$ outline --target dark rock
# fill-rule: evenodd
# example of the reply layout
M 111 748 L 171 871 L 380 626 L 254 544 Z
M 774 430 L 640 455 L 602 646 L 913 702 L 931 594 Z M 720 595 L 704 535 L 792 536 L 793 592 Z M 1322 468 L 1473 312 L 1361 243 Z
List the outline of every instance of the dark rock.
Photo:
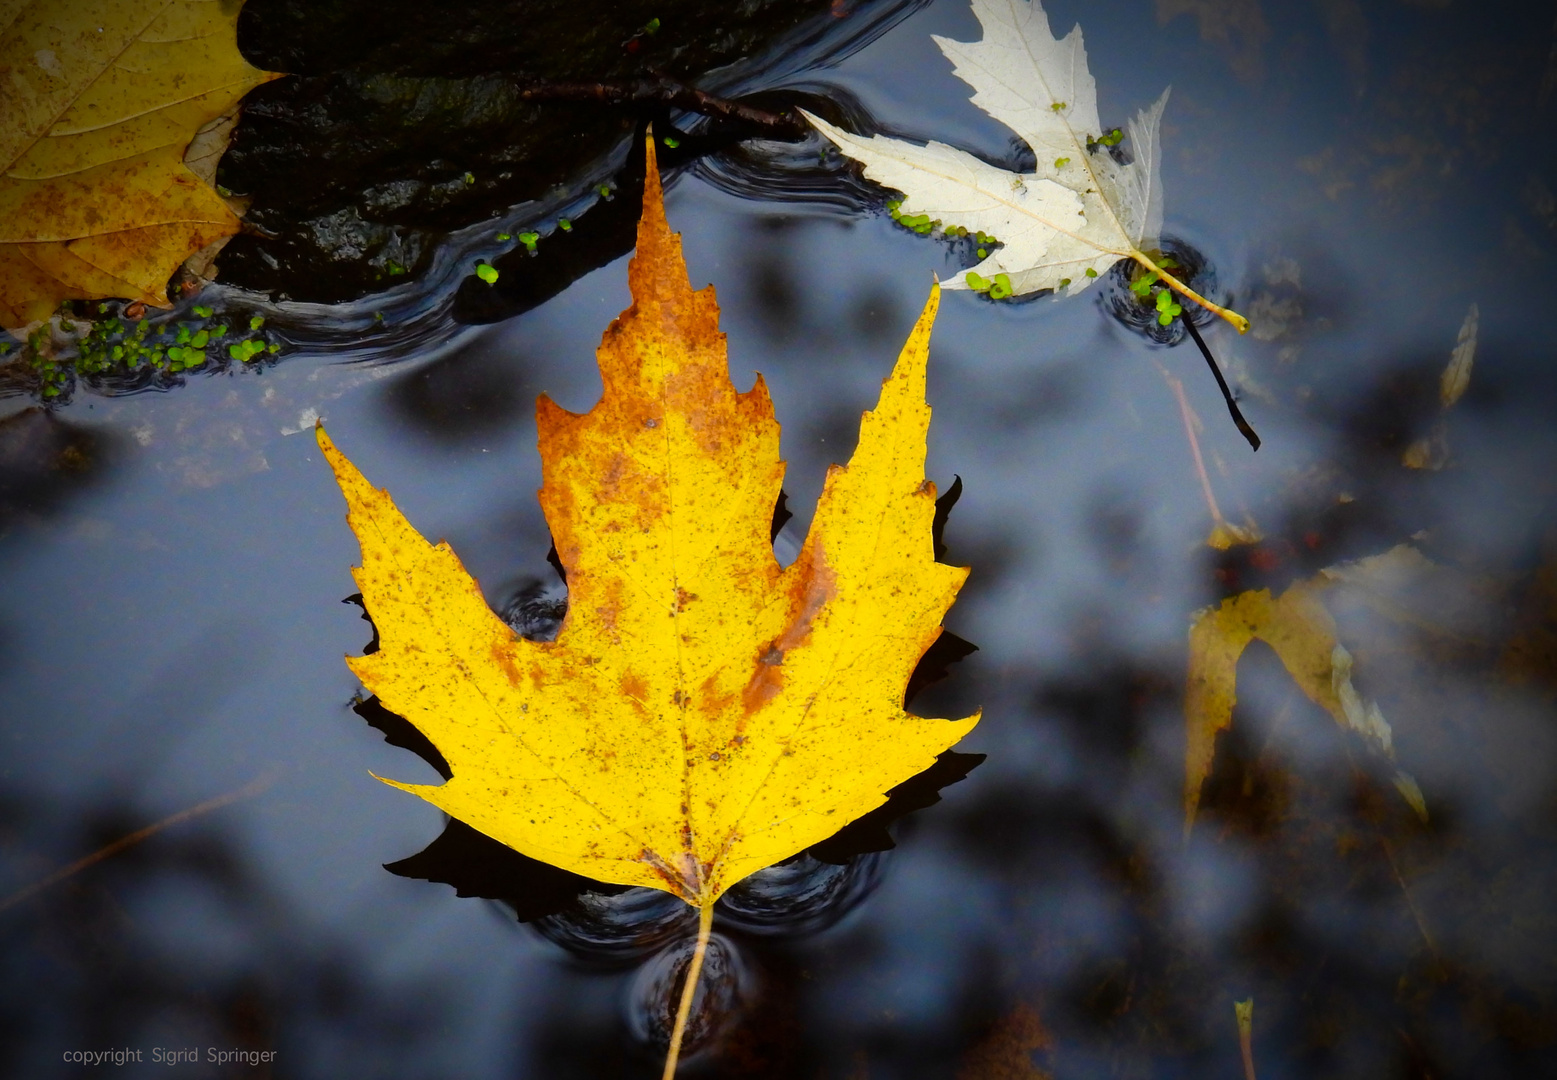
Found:
M 665 112 L 661 104 L 526 100 L 523 91 L 544 82 L 622 83 L 658 74 L 684 83 L 759 51 L 807 19 L 829 10 L 829 0 L 746 0 L 737 4 L 689 0 L 641 0 L 616 4 L 583 4 L 558 0 L 488 0 L 454 9 L 405 0 L 248 0 L 239 23 L 239 48 L 256 65 L 293 74 L 254 90 L 217 178 L 224 187 L 254 199 L 248 217 L 256 231 L 235 238 L 222 255 L 222 281 L 299 300 L 334 301 L 355 298 L 399 283 L 425 269 L 442 236 L 573 184 L 632 132 L 643 113 Z

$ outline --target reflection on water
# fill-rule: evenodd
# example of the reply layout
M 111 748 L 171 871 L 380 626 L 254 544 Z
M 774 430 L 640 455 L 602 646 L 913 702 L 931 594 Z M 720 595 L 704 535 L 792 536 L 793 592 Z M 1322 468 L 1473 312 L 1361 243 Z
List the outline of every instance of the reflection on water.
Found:
M 374 977 L 364 955 L 316 928 L 279 893 L 220 825 L 203 822 L 134 847 L 61 886 L 23 912 L 6 912 L 3 1011 L 8 1076 L 58 1075 L 62 1049 L 142 1048 L 143 1071 L 152 1075 L 154 1049 L 209 1048 L 275 1048 L 281 1056 L 316 1061 L 322 1076 L 333 1064 L 349 1074 L 380 1075 L 424 1056 L 446 1016 L 438 980 L 394 986 Z M 143 808 L 108 796 L 84 803 L 78 821 L 41 823 L 65 828 L 64 840 L 91 850 L 145 824 Z M 5 808 L 9 846 L 25 863 L 40 834 L 38 808 L 17 802 Z M 185 1071 L 215 1076 L 197 1065 Z
M 1083 18 L 1107 119 L 1175 84 L 1164 174 L 1169 228 L 1213 262 L 1224 294 L 1256 323 L 1250 335 L 1204 331 L 1266 445 L 1249 454 L 1193 347 L 1152 345 L 1087 300 L 1003 305 L 948 293 L 933 342 L 931 477 L 962 494 L 944 529 L 945 560 L 974 567 L 948 629 L 979 646 L 915 699 L 916 711 L 986 718 L 909 815 L 760 874 L 723 903 L 704 1046 L 687 1071 L 729 1077 L 1241 1076 L 1232 1002 L 1254 997 L 1254 1056 L 1261 1076 L 1532 1077 L 1557 1053 L 1557 523 L 1554 519 L 1557 385 L 1532 290 L 1551 273 L 1552 112 L 1533 114 L 1551 34 L 1550 7 L 1487 17 L 1472 5 L 1360 7 L 1367 47 L 1340 50 L 1324 5 L 1245 4 L 1271 33 L 1202 41 L 1199 16 L 1153 20 L 1150 7 L 1053 2 L 1055 25 Z M 177 393 L 79 399 L 50 414 L 14 408 L 0 425 L 1 900 L 110 841 L 281 768 L 267 792 L 171 828 L 0 914 L 0 1052 L 7 1075 L 66 1076 L 59 1053 L 78 1047 L 228 1045 L 278 1049 L 275 1076 L 649 1076 L 686 943 L 687 912 L 669 899 L 523 875 L 445 828 L 437 813 L 367 775 L 434 783 L 439 763 L 409 755 L 339 661 L 368 639 L 346 570 L 357 557 L 334 485 L 305 432 L 317 415 L 423 531 L 447 538 L 508 620 L 536 638 L 554 632 L 566 594 L 549 564 L 529 401 L 542 391 L 578 411 L 599 395 L 592 348 L 627 299 L 620 258 L 516 316 L 455 332 L 444 315 L 394 365 L 340 364 L 378 349 L 371 310 L 313 311 L 321 343 L 262 373 L 191 379 Z M 695 284 L 716 283 L 738 386 L 764 372 L 782 424 L 789 511 L 775 544 L 792 558 L 830 462 L 843 459 L 930 281 L 956 260 L 873 212 L 873 195 L 830 162 L 757 143 L 705 160 L 669 193 Z M 1192 612 L 1240 592 L 1319 579 L 1360 696 L 1380 705 L 1399 766 L 1420 782 L 1430 818 L 1413 815 L 1366 744 L 1311 702 L 1266 645 L 1249 646 L 1190 839 L 1183 831 L 1185 636 Z M 928 35 L 975 36 L 964 0 L 930 4 L 833 68 L 784 70 L 764 90 L 845 88 L 844 107 L 885 129 L 936 134 L 998 159 L 1008 145 L 961 97 Z M 1446 411 L 1439 379 L 1471 303 L 1481 312 L 1475 366 L 1465 395 Z M 1257 528 L 1259 541 L 1213 551 L 1207 488 L 1228 523 Z M 1406 451 L 1441 425 L 1442 468 L 1407 468 Z M 788 200 L 763 163 L 836 197 Z M 1420 557 L 1361 565 L 1404 544 Z
M 719 933 L 710 938 L 703 971 L 688 1019 L 684 1044 L 689 1058 L 741 1022 L 745 1005 L 755 992 L 752 973 L 734 942 Z M 668 1045 L 694 942 L 683 940 L 646 961 L 635 974 L 629 991 L 627 1012 L 633 1037 L 650 1045 Z
M 83 426 L 40 408 L 25 408 L 0 421 L 0 537 L 22 524 L 50 517 L 62 510 L 74 495 L 88 491 L 111 467 L 123 435 L 91 426 Z
M 1188 338 L 1183 319 L 1190 319 L 1198 329 L 1211 325 L 1216 316 L 1188 300 L 1183 303 L 1184 318 L 1174 320 L 1164 327 L 1158 320 L 1156 308 L 1131 292 L 1130 286 L 1139 268 L 1121 260 L 1107 276 L 1100 305 L 1123 325 L 1158 345 L 1180 345 Z M 1216 270 L 1203 253 L 1175 237 L 1164 236 L 1158 250 L 1178 263 L 1174 273 L 1186 284 L 1214 303 L 1226 304 Z

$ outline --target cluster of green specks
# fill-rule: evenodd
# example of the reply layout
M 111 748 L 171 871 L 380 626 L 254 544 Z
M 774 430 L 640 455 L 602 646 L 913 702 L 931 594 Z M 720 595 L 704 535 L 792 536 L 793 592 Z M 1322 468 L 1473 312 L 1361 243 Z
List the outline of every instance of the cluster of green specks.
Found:
M 998 300 L 1003 299 L 1013 294 L 1013 289 L 1007 273 L 997 273 L 992 279 L 987 279 L 977 273 L 970 271 L 966 275 L 966 280 L 969 286 L 973 291 L 985 293 L 992 299 Z
M 1098 146 L 1111 147 L 1117 146 L 1123 140 L 1124 136 L 1120 128 L 1116 127 L 1099 137 L 1088 136 L 1086 145 L 1089 152 L 1094 152 Z
M 493 238 L 500 243 L 508 243 L 517 240 L 532 257 L 538 254 L 538 243 L 542 236 L 540 232 L 531 230 L 521 232 L 516 236 L 506 231 L 498 231 Z M 486 258 L 478 258 L 475 265 L 474 272 L 479 279 L 489 285 L 495 284 L 500 278 L 499 270 Z M 567 218 L 558 218 L 556 225 L 563 232 L 572 232 L 573 222 Z
M 938 229 L 944 238 L 958 240 L 972 237 L 978 246 L 977 254 L 980 259 L 987 257 L 988 249 L 1000 243 L 996 238 L 981 231 L 971 232 L 964 227 L 955 225 L 943 227 L 942 222 L 923 214 L 917 215 L 904 214 L 901 209 L 902 200 L 892 200 L 885 204 L 894 223 L 921 235 L 927 235 Z
M 37 327 L 17 351 L 18 360 L 32 369 L 38 380 L 38 394 L 47 401 L 66 395 L 76 377 L 96 378 L 142 374 L 171 375 L 232 361 L 247 364 L 279 352 L 282 345 L 263 332 L 264 317 L 251 316 L 244 331 L 216 318 L 213 308 L 199 304 L 189 309 L 193 319 L 128 319 L 118 305 L 98 303 L 95 319 L 76 314 L 77 306 L 68 301 L 54 319 Z
M 967 240 L 974 246 L 978 259 L 988 258 L 989 250 L 999 244 L 997 238 L 980 231 L 971 231 L 961 225 L 943 226 L 941 222 L 924 214 L 916 215 L 904 214 L 901 209 L 903 200 L 892 200 L 885 204 L 894 223 L 921 235 L 927 235 L 937 231 L 941 237 L 955 241 Z M 989 280 L 971 271 L 965 276 L 970 288 L 997 300 L 1012 295 L 1013 291 L 1008 275 L 1002 272 Z
M 1173 319 L 1182 314 L 1182 306 L 1175 301 L 1174 295 L 1168 287 L 1157 284 L 1162 276 L 1156 271 L 1144 271 L 1132 280 L 1130 288 L 1140 301 L 1153 303 L 1157 312 L 1157 323 L 1162 326 L 1169 326 Z M 1161 256 L 1154 261 L 1164 270 L 1177 269 L 1180 264 L 1170 256 Z
M 934 229 L 940 227 L 941 222 L 923 214 L 917 215 L 904 214 L 901 209 L 902 200 L 891 200 L 886 205 L 892 219 L 896 224 L 922 235 L 927 235 Z M 962 230 L 965 235 L 967 230 Z

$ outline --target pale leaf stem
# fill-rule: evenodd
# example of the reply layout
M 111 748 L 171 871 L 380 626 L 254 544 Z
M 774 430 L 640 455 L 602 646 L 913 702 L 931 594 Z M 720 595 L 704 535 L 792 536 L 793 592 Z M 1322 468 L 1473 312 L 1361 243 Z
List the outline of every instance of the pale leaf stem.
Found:
M 676 1071 L 685 1031 L 701 973 L 710 938 L 713 915 L 713 902 L 706 902 L 699 907 L 699 928 L 697 942 L 688 968 L 669 1047 L 662 1080 L 672 1080 Z
M 1171 289 L 1220 317 L 1236 328 L 1240 334 L 1247 332 L 1250 327 L 1248 320 L 1238 313 L 1225 308 L 1204 297 L 1179 280 L 1139 250 L 1130 252 L 1130 257 L 1147 269 L 1157 273 L 1161 281 Z
M 1235 1003 L 1235 1011 L 1238 1027 L 1241 1056 L 1246 1080 L 1256 1080 L 1252 1046 L 1252 1021 L 1253 997 L 1245 1001 Z

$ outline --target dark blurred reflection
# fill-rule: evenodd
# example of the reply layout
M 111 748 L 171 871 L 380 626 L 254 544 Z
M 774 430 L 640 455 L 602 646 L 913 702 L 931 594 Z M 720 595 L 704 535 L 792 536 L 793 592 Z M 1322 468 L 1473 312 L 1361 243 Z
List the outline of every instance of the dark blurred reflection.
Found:
M 558 230 L 536 244 L 534 252 L 522 245 L 490 260 L 500 276 L 490 285 L 474 275 L 474 263 L 454 295 L 453 317 L 462 324 L 486 324 L 517 316 L 560 294 L 581 277 L 633 251 L 636 240 L 636 230 L 642 206 L 644 161 L 641 128 L 632 139 L 627 157 L 609 197 L 601 197 L 570 221 L 568 231 Z M 661 151 L 667 158 L 661 161 L 661 179 L 667 186 L 674 178 L 673 152 Z
M 529 364 L 524 356 L 500 353 L 479 342 L 401 375 L 389 390 L 388 401 L 408 430 L 445 445 L 459 445 L 507 433 L 516 423 L 534 411 L 534 396 L 525 377 Z
M 21 524 L 36 524 L 59 514 L 74 498 L 107 479 L 123 449 L 116 437 L 99 427 L 88 427 L 68 421 L 41 407 L 32 407 L 0 420 L 0 538 Z
M 392 990 L 365 974 L 364 960 L 310 929 L 311 919 L 271 888 L 214 818 L 158 834 L 0 914 L 0 1024 L 6 1075 L 34 1077 L 77 1075 L 83 1067 L 61 1065 L 61 1048 L 142 1047 L 143 1064 L 125 1068 L 126 1074 L 153 1075 L 170 1067 L 150 1061 L 153 1047 L 208 1047 L 277 1051 L 277 1064 L 245 1067 L 244 1076 L 314 1075 L 306 1063 L 346 1062 L 349 1075 L 422 1076 L 417 1060 L 430 1037 L 445 1021 L 436 982 Z M 93 851 L 146 825 L 147 817 L 133 803 L 109 797 L 82 806 L 76 819 L 59 822 L 74 851 Z M 13 803 L 4 814 L 10 849 L 36 866 L 41 852 L 30 851 L 38 816 Z M 214 1064 L 184 1065 L 189 1075 L 218 1075 Z
M 806 331 L 796 278 L 800 270 L 795 266 L 790 243 L 785 243 L 795 224 L 792 219 L 776 215 L 762 218 L 759 225 L 764 240 L 752 249 L 745 269 L 750 277 L 748 288 L 758 301 L 757 311 L 763 331 L 773 340 L 782 343 L 792 340 Z

